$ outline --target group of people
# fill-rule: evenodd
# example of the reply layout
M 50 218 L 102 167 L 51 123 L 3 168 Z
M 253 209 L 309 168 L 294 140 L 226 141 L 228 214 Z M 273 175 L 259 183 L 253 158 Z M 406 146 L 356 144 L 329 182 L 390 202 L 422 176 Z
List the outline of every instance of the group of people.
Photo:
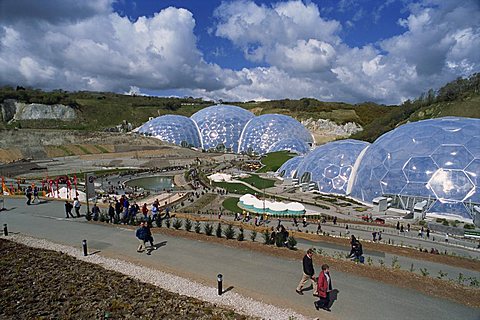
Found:
M 313 253 L 314 253 L 312 249 L 308 249 L 302 261 L 303 267 L 303 272 L 302 277 L 296 289 L 296 293 L 303 296 L 303 288 L 308 281 L 310 280 L 312 284 L 313 292 L 313 296 L 320 298 L 316 302 L 315 300 L 314 305 L 317 310 L 321 309 L 326 311 L 330 311 L 331 302 L 332 282 L 328 264 L 323 264 L 321 267 L 321 271 L 316 279 L 315 272 L 313 262 Z
M 25 195 L 27 199 L 26 205 L 30 205 L 36 201 L 34 200 L 38 200 L 39 203 L 40 201 L 39 194 L 39 190 L 38 187 L 34 186 L 35 187 L 29 186 L 25 189 Z
M 80 211 L 81 205 L 81 204 L 78 198 L 74 198 L 74 200 L 73 204 L 68 200 L 65 201 L 65 210 L 66 218 L 75 218 L 73 214 L 72 213 L 72 209 L 76 209 L 75 210 L 76 217 L 81 217 Z

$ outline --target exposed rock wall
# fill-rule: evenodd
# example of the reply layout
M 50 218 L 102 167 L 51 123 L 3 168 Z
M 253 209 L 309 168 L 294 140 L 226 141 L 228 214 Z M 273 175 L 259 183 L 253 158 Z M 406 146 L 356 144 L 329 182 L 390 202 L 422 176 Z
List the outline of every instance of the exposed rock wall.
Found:
M 327 135 L 332 136 L 347 137 L 353 134 L 363 130 L 363 128 L 358 124 L 354 122 L 349 122 L 342 125 L 338 125 L 334 122 L 326 119 L 321 119 L 315 120 L 310 118 L 301 122 L 308 130 L 317 135 Z
M 2 121 L 7 122 L 14 120 L 40 120 L 44 119 L 66 121 L 71 121 L 77 118 L 76 112 L 72 107 L 60 104 L 50 105 L 31 103 L 33 104 L 28 104 L 11 100 L 5 100 L 0 106 Z

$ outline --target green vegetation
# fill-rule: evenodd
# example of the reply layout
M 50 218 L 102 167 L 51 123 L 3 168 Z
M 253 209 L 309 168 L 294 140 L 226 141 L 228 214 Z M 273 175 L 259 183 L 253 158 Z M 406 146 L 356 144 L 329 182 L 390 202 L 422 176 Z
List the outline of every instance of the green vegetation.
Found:
M 218 182 L 213 182 L 214 186 L 222 188 L 226 190 L 230 193 L 241 194 L 247 194 L 247 193 L 251 194 L 255 194 L 257 192 L 256 191 L 247 186 L 240 183 L 236 183 Z
M 274 152 L 267 154 L 262 157 L 261 161 L 264 166 L 258 170 L 256 171 L 259 173 L 265 173 L 271 171 L 276 171 L 284 163 L 291 158 L 295 157 L 297 155 L 296 154 L 288 152 L 289 151 L 280 151 L 278 152 Z
M 355 134 L 351 138 L 372 142 L 382 134 L 406 122 L 446 116 L 456 116 L 480 118 L 480 72 L 465 78 L 459 78 L 445 85 L 436 91 L 432 89 L 413 100 L 408 100 L 398 106 L 390 106 L 380 105 L 370 102 L 351 104 L 339 102 L 324 102 L 309 98 L 294 100 L 289 99 L 258 102 L 224 102 L 245 108 L 258 115 L 270 113 L 286 114 L 299 120 L 312 119 L 327 119 L 339 124 L 354 122 L 360 124 L 364 130 Z M 36 89 L 5 86 L 0 89 L 0 104 L 7 99 L 13 99 L 23 103 L 61 104 L 67 105 L 75 109 L 79 117 L 77 121 L 38 120 L 18 121 L 11 124 L 0 123 L 0 127 L 39 128 L 90 130 L 92 131 L 115 127 L 125 120 L 136 127 L 145 122 L 150 118 L 168 114 L 175 114 L 189 116 L 197 111 L 214 104 L 213 102 L 191 97 L 179 98 L 168 98 L 145 96 L 134 96 L 103 92 L 69 92 L 61 90 L 46 92 Z M 262 162 L 265 166 L 258 172 L 274 171 L 293 155 L 286 153 L 274 153 L 263 157 Z
M 94 147 L 102 153 L 109 153 L 109 151 L 107 149 L 100 145 L 94 145 Z
M 245 182 L 259 189 L 268 188 L 273 187 L 275 182 L 274 180 L 266 179 L 264 179 L 255 174 L 251 174 L 249 178 L 244 178 L 238 179 Z
M 88 149 L 81 145 L 74 145 L 77 147 L 85 154 L 91 154 L 91 153 Z
M 242 209 L 239 208 L 237 204 L 239 200 L 238 198 L 234 197 L 229 197 L 223 201 L 222 206 L 227 210 L 236 213 L 242 213 Z

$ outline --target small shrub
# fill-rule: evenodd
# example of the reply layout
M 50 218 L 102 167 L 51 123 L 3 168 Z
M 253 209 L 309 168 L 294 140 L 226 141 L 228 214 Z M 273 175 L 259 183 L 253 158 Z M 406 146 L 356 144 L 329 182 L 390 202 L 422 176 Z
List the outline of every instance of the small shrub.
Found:
M 163 221 L 159 215 L 158 214 L 155 220 L 156 226 L 160 228 L 161 226 L 162 228 L 162 225 Z
M 204 227 L 204 231 L 207 236 L 211 236 L 213 232 L 213 227 L 210 223 L 206 222 L 208 223 L 205 223 Z
M 194 229 L 196 233 L 200 233 L 201 230 L 201 226 L 199 221 L 196 221 L 194 227 Z
M 448 275 L 448 273 L 444 272 L 441 270 L 438 272 L 438 277 L 436 278 L 441 279 L 442 279 Z
M 398 257 L 396 256 L 395 255 L 392 259 L 392 260 L 391 264 L 392 268 L 396 269 L 400 269 L 400 265 L 398 261 Z
M 250 235 L 250 238 L 252 242 L 255 242 L 257 234 L 257 231 L 255 230 L 253 230 Z
M 442 225 L 447 226 L 449 225 L 449 223 L 445 218 L 442 223 Z
M 425 277 L 429 275 L 429 273 L 427 269 L 428 268 L 421 268 L 419 269 L 422 275 L 423 276 Z
M 270 234 L 268 229 L 266 229 L 262 232 L 262 236 L 264 240 L 264 244 L 269 245 L 270 243 Z
M 92 219 L 92 214 L 89 212 L 87 212 L 85 216 L 85 217 L 87 221 L 91 221 Z
M 464 229 L 468 229 L 471 230 L 475 229 L 475 225 L 473 224 L 468 224 L 468 223 L 464 225 Z
M 373 265 L 373 259 L 371 257 L 367 257 L 367 263 L 369 266 Z
M 470 277 L 468 278 L 469 284 L 470 286 L 475 287 L 479 287 L 480 285 L 480 284 L 479 280 L 475 277 Z
M 296 250 L 297 241 L 296 240 L 293 236 L 289 236 L 287 240 L 287 245 L 290 250 Z
M 463 285 L 465 278 L 463 274 L 461 273 L 459 273 L 457 280 L 457 282 L 462 285 Z
M 284 245 L 284 241 L 282 235 L 283 234 L 277 233 L 276 232 L 275 241 L 275 245 L 278 247 L 283 247 Z
M 237 240 L 240 241 L 244 241 L 244 231 L 243 227 L 240 227 L 239 229 L 239 233 L 237 237 Z
M 384 267 L 385 265 L 385 261 L 383 259 L 379 259 L 379 263 L 381 267 Z
M 190 232 L 190 231 L 192 227 L 192 222 L 191 220 L 187 218 L 185 221 L 185 230 L 189 232 Z
M 167 228 L 170 228 L 171 223 L 170 218 L 168 218 L 165 220 L 165 224 Z
M 225 236 L 226 239 L 233 239 L 235 236 L 235 231 L 232 225 L 230 224 L 229 223 L 223 232 Z
M 179 219 L 175 218 L 173 222 L 173 227 L 177 230 L 181 228 L 183 224 L 183 221 Z
M 109 221 L 105 218 L 104 214 L 100 214 L 99 221 L 102 222 L 108 221 L 107 222 Z
M 427 224 L 425 220 L 421 220 L 420 222 L 419 220 L 419 225 L 424 226 Z
M 222 238 L 222 228 L 220 223 L 218 223 L 217 226 L 216 231 L 216 235 L 218 238 Z

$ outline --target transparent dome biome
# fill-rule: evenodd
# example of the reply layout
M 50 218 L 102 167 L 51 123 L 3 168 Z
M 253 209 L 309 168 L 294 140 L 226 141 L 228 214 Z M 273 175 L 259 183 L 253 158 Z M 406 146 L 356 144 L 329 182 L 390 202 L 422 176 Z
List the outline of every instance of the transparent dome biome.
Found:
M 187 147 L 191 146 L 196 147 L 201 147 L 201 142 L 199 132 L 197 126 L 190 118 L 179 115 L 164 115 L 153 119 L 145 123 L 139 128 L 137 132 L 160 139 L 160 140 Z
M 282 140 L 290 138 L 300 139 L 310 145 L 314 142 L 312 136 L 309 132 L 301 123 L 289 116 L 277 114 L 265 114 L 251 119 L 246 125 L 241 135 L 239 148 L 238 152 L 243 152 L 261 154 L 265 154 L 273 144 Z
M 351 192 L 352 196 L 362 201 L 371 202 L 374 198 L 385 195 L 400 198 L 403 208 L 411 210 L 411 206 L 415 203 L 427 200 L 426 215 L 456 218 L 471 221 L 473 206 L 480 202 L 480 119 L 446 117 L 444 118 L 426 120 L 403 125 L 381 136 L 368 148 L 359 162 Z
M 310 146 L 304 141 L 300 139 L 294 138 L 288 138 L 276 142 L 268 149 L 268 153 L 273 152 L 285 150 L 294 153 L 300 154 L 300 155 L 308 153 L 310 149 Z
M 354 165 L 358 156 L 370 143 L 351 139 L 347 139 L 328 143 L 317 147 L 305 156 L 303 160 L 298 165 L 295 176 L 301 182 L 316 182 L 319 191 L 325 193 L 346 194 L 349 179 Z
M 236 106 L 219 104 L 202 109 L 191 116 L 191 118 L 198 126 L 204 150 L 223 148 L 227 150 L 236 152 L 238 148 L 238 142 L 242 131 L 247 122 L 254 117 L 254 114 L 242 108 Z
M 281 177 L 284 178 L 293 178 L 299 164 L 304 158 L 303 156 L 297 156 L 288 160 L 276 171 L 276 175 Z

